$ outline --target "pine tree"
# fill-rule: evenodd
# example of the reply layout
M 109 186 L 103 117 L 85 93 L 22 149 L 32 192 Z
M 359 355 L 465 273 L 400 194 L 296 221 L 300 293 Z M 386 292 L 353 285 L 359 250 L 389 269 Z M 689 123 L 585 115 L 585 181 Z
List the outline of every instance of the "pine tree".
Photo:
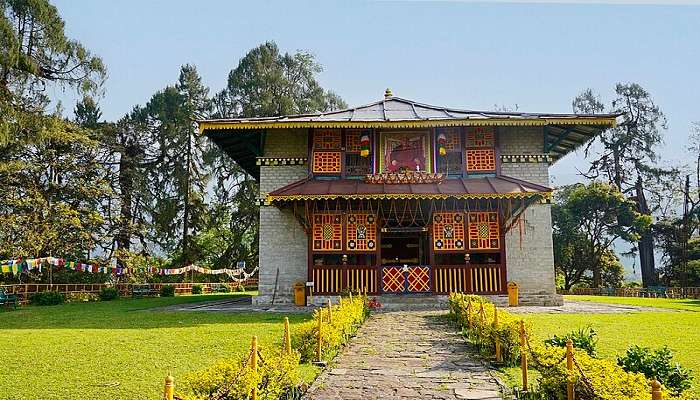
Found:
M 615 127 L 600 135 L 599 140 L 603 147 L 602 152 L 591 163 L 589 170 L 584 176 L 591 179 L 603 178 L 612 184 L 621 192 L 635 201 L 639 212 L 650 217 L 658 208 L 664 196 L 664 188 L 669 186 L 661 182 L 674 180 L 678 174 L 676 170 L 659 166 L 656 150 L 663 141 L 662 131 L 666 129 L 666 117 L 654 102 L 649 92 L 636 83 L 619 84 L 615 87 L 616 98 L 613 100 L 610 112 L 620 114 L 622 121 Z M 654 257 L 654 242 L 651 228 L 641 234 L 636 246 L 639 253 L 644 287 L 654 285 L 657 280 Z M 575 112 L 589 113 L 602 111 L 603 106 L 590 89 L 581 93 L 573 102 Z M 601 282 L 600 274 L 594 274 L 593 285 L 597 287 Z M 591 148 L 589 143 L 587 156 Z

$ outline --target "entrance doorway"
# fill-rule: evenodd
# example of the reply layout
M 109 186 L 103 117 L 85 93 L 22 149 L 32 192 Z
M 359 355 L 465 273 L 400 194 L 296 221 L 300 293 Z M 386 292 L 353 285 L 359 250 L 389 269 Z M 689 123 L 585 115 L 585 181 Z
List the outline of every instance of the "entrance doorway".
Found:
M 430 280 L 431 272 L 429 264 L 428 239 L 426 232 L 422 231 L 414 232 L 388 232 L 381 237 L 381 280 L 383 293 L 425 293 L 430 292 L 431 288 Z

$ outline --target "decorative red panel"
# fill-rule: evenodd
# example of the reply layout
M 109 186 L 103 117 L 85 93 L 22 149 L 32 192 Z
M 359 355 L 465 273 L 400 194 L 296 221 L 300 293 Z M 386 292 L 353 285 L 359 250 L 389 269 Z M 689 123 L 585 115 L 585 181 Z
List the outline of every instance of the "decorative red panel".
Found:
M 494 212 L 473 212 L 468 214 L 468 227 L 469 249 L 500 249 L 499 221 L 498 213 Z
M 467 172 L 490 172 L 495 171 L 496 167 L 495 152 L 493 148 L 484 148 L 482 149 L 466 149 L 466 156 L 467 164 L 466 166 Z
M 316 129 L 313 133 L 313 148 L 316 150 L 341 150 L 341 131 L 338 129 Z
M 363 131 L 358 129 L 345 130 L 345 147 L 346 151 L 351 152 L 360 152 L 360 139 Z
M 340 214 L 332 214 L 314 214 L 312 233 L 313 244 L 312 249 L 315 251 L 342 251 L 342 240 L 343 228 L 342 219 Z
M 377 247 L 377 223 L 375 215 L 366 213 L 349 213 L 346 219 L 346 247 L 348 251 L 369 252 L 375 251 Z
M 407 275 L 407 291 L 412 292 L 426 292 L 430 291 L 430 268 L 426 266 L 413 266 L 409 267 Z
M 462 213 L 433 213 L 433 247 L 435 251 L 458 250 L 464 250 L 465 246 L 465 242 L 464 217 Z
M 395 266 L 393 267 L 384 267 L 382 275 L 382 288 L 383 292 L 403 292 L 405 288 L 405 279 L 402 267 Z
M 438 130 L 438 134 L 444 134 L 446 139 L 445 150 L 449 152 L 452 151 L 462 151 L 461 142 L 461 137 L 459 128 L 442 128 Z
M 494 147 L 494 138 L 495 136 L 493 127 L 468 127 L 466 131 L 466 147 Z
M 315 151 L 313 154 L 313 166 L 312 171 L 315 173 L 335 173 L 339 174 L 341 171 L 341 151 Z

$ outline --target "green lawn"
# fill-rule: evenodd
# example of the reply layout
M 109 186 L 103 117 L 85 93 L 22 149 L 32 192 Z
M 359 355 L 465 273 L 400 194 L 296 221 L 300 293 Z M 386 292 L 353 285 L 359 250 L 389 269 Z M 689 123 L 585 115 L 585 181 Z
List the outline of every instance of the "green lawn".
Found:
M 27 306 L 15 311 L 0 311 L 0 333 L 4 337 L 0 344 L 0 399 L 160 399 L 163 381 L 167 372 L 171 371 L 176 380 L 187 372 L 205 367 L 220 359 L 243 353 L 249 346 L 252 335 L 257 335 L 262 344 L 281 343 L 283 332 L 283 315 L 269 313 L 222 313 L 153 311 L 152 307 L 206 300 L 221 300 L 224 295 L 140 299 L 93 303 L 78 303 L 46 307 Z M 292 326 L 310 317 L 310 315 L 289 315 Z M 303 366 L 301 372 L 308 379 L 316 373 L 315 367 Z
M 694 380 L 694 392 L 700 395 L 700 331 L 700 300 L 652 299 L 587 296 L 566 296 L 566 300 L 598 301 L 610 303 L 627 304 L 683 310 L 678 312 L 642 312 L 618 314 L 528 314 L 523 317 L 533 323 L 534 331 L 538 338 L 544 339 L 556 334 L 563 334 L 581 327 L 591 326 L 598 334 L 598 349 L 599 357 L 615 360 L 617 356 L 623 354 L 630 345 L 634 344 L 656 348 L 666 345 L 674 351 L 674 359 L 684 366 L 693 370 Z M 520 383 L 518 369 L 508 369 L 509 380 Z
M 606 303 L 641 306 L 681 310 L 700 312 L 700 300 L 696 299 L 677 299 L 655 298 L 624 297 L 602 296 L 582 296 L 568 295 L 564 298 L 568 300 L 585 301 L 590 301 L 602 303 Z

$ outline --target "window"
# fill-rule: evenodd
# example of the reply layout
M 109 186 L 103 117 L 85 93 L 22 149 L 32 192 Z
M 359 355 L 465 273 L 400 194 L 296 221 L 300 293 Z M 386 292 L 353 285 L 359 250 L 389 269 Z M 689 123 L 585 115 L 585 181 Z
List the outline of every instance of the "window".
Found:
M 436 149 L 435 153 L 437 172 L 442 173 L 450 177 L 461 177 L 463 172 L 463 148 L 460 128 L 441 128 L 436 130 Z
M 349 177 L 362 177 L 372 173 L 372 156 L 371 148 L 372 138 L 370 130 L 350 129 L 345 131 L 345 174 Z
M 342 170 L 341 151 L 341 131 L 337 129 L 315 129 L 313 133 L 312 164 L 312 172 L 316 174 L 340 174 Z
M 496 172 L 495 134 L 493 127 L 470 127 L 466 129 L 466 172 L 469 174 L 492 174 Z

